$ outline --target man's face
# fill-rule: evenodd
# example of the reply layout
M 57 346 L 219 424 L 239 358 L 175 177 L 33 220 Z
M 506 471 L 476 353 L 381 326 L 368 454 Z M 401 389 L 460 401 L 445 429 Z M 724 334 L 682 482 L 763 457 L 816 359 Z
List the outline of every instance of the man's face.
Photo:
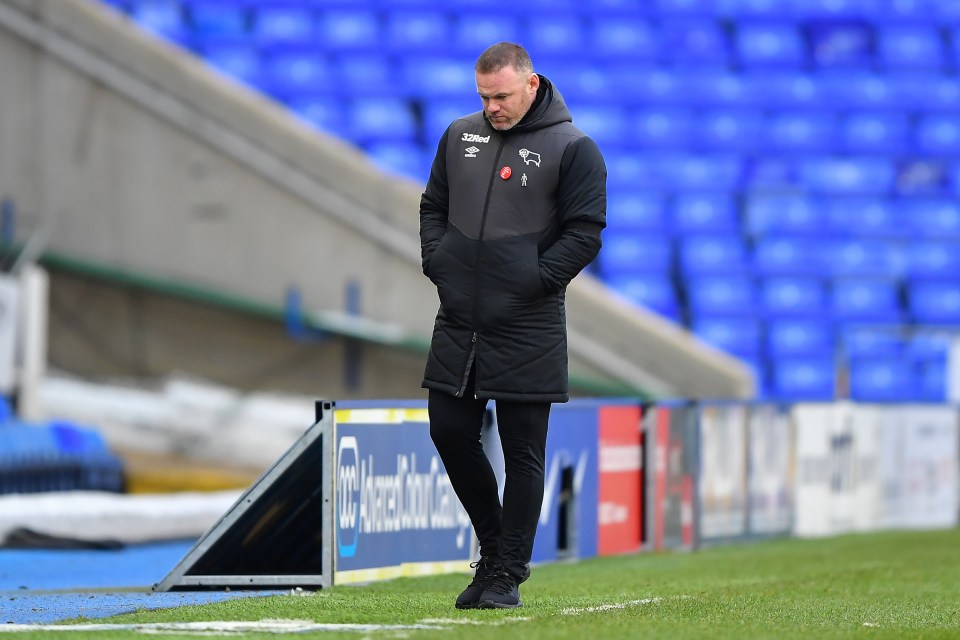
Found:
M 509 65 L 496 72 L 476 75 L 476 83 L 486 116 L 493 127 L 500 131 L 509 130 L 519 122 L 527 112 L 534 101 L 539 85 L 539 77 L 534 73 L 520 73 Z

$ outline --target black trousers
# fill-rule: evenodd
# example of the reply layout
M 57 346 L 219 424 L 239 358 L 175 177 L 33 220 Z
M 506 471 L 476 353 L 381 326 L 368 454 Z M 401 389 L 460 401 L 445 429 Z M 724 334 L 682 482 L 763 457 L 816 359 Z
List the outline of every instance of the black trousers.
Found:
M 479 542 L 481 556 L 498 558 L 507 570 L 522 579 L 530 562 L 544 491 L 545 452 L 550 402 L 496 401 L 496 414 L 505 463 L 505 484 L 502 506 L 500 502 L 495 473 L 481 445 L 481 434 L 487 401 L 473 398 L 473 375 L 462 398 L 431 390 L 428 401 L 431 437 L 443 462 L 454 489 L 471 520 Z

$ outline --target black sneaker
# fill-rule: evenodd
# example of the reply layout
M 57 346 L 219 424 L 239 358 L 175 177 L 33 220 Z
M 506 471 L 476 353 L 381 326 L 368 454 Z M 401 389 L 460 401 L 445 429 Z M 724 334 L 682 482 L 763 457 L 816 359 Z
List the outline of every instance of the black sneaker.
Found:
M 476 570 L 473 580 L 458 597 L 455 605 L 457 609 L 470 609 L 477 608 L 481 596 L 484 592 L 493 574 L 495 568 L 499 566 L 492 558 L 488 558 L 481 557 L 478 561 L 471 563 L 470 567 Z
M 498 565 L 494 574 L 490 577 L 487 587 L 480 596 L 477 608 L 483 609 L 502 608 L 517 608 L 523 606 L 520 598 L 519 583 L 523 581 L 504 569 L 502 565 Z

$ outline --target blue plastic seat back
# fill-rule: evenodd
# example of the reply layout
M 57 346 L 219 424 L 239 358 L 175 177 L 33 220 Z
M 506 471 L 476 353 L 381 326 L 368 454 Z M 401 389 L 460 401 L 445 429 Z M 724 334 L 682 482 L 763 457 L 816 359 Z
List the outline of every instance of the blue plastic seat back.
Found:
M 853 153 L 886 152 L 903 152 L 909 147 L 910 123 L 907 115 L 900 113 L 854 112 L 842 119 L 840 129 L 841 148 Z
M 748 270 L 747 252 L 742 236 L 732 233 L 727 234 L 687 235 L 679 239 L 679 262 L 682 273 L 690 275 L 701 275 L 743 273 Z
M 788 151 L 823 151 L 833 148 L 836 144 L 836 119 L 830 112 L 791 111 L 780 111 L 770 116 L 764 131 L 764 142 L 770 149 Z
M 371 9 L 336 8 L 321 11 L 315 23 L 315 43 L 331 51 L 380 51 L 385 36 L 379 13 Z
M 729 63 L 731 47 L 726 33 L 721 23 L 717 20 L 688 18 L 668 20 L 661 23 L 660 41 L 667 63 L 725 67 Z
M 616 292 L 632 303 L 655 311 L 663 316 L 676 320 L 680 319 L 680 307 L 672 281 L 668 276 L 657 275 L 619 275 L 608 279 L 608 285 Z
M 246 35 L 248 30 L 248 17 L 247 8 L 244 4 L 229 0 L 190 0 L 186 5 L 191 30 L 193 35 L 199 38 L 242 37 Z
M 313 42 L 315 38 L 324 38 L 323 45 L 328 46 L 326 39 L 329 34 L 317 30 L 317 13 L 309 6 L 291 2 L 266 5 L 262 4 L 253 9 L 251 32 L 256 41 L 263 43 L 285 42 L 292 43 L 302 43 Z
M 803 159 L 798 163 L 799 176 L 802 183 L 815 192 L 830 194 L 859 194 L 863 195 L 886 194 L 894 184 L 895 170 L 893 159 L 872 156 L 858 157 L 823 157 Z
M 852 359 L 850 363 L 850 398 L 856 401 L 869 402 L 901 402 L 919 399 L 919 392 L 914 369 L 908 361 L 894 357 L 863 357 Z
M 771 194 L 769 195 L 755 195 L 748 198 L 745 205 L 745 228 L 752 236 L 763 237 L 774 235 L 799 236 L 824 234 L 827 228 L 822 204 L 801 194 Z
M 788 356 L 818 355 L 829 356 L 833 354 L 836 347 L 836 340 L 831 323 L 816 319 L 788 319 L 773 319 L 767 323 L 765 335 L 766 339 L 766 352 L 773 358 Z
M 845 321 L 855 320 L 899 323 L 903 318 L 898 281 L 892 280 L 865 279 L 837 279 L 831 284 L 830 307 L 834 318 Z
M 798 66 L 807 58 L 802 37 L 796 25 L 788 22 L 781 23 L 767 22 L 751 22 L 744 20 L 737 25 L 735 36 L 736 56 L 739 62 L 745 66 Z
M 624 132 L 624 138 L 635 144 L 642 149 L 657 148 L 682 149 L 689 145 L 692 139 L 694 120 L 690 112 L 683 109 L 657 108 L 649 108 L 635 111 L 630 114 L 630 125 Z
M 834 360 L 828 356 L 778 358 L 770 363 L 771 394 L 774 398 L 782 400 L 833 400 L 836 392 L 836 368 Z
M 756 358 L 761 352 L 761 323 L 756 319 L 752 318 L 721 316 L 695 316 L 690 329 L 701 339 L 723 350 L 735 355 L 751 358 Z
M 914 242 L 907 245 L 904 250 L 904 272 L 907 277 L 925 278 L 960 281 L 960 242 L 943 242 L 931 240 Z
M 821 251 L 832 274 L 836 276 L 872 276 L 894 278 L 901 276 L 904 268 L 904 257 L 902 245 L 893 240 L 877 239 L 848 238 L 827 242 Z
M 935 26 L 921 25 L 888 25 L 879 29 L 877 35 L 877 56 L 880 63 L 886 68 L 939 69 L 945 67 L 946 57 L 944 42 Z
M 676 196 L 673 203 L 671 219 L 675 230 L 681 234 L 690 234 L 716 232 L 722 234 L 739 234 L 741 230 L 739 214 L 733 197 L 726 193 L 682 193 Z
M 960 155 L 960 117 L 954 115 L 932 114 L 921 117 L 917 125 L 916 136 L 916 147 L 919 152 L 927 154 L 947 155 L 954 156 Z
M 604 248 L 599 257 L 602 272 L 607 277 L 612 277 L 616 274 L 635 274 L 654 273 L 666 275 L 671 270 L 673 261 L 673 247 L 668 239 L 641 233 L 616 233 L 607 235 L 604 239 Z
M 945 240 L 950 239 L 960 239 L 960 203 L 957 199 L 924 198 L 920 199 L 904 199 L 897 204 L 898 212 L 906 227 L 917 237 Z
M 589 23 L 586 36 L 592 54 L 603 59 L 615 60 L 628 59 L 636 61 L 651 61 L 657 59 L 661 51 L 660 32 L 647 21 L 642 19 L 628 20 L 603 13 L 597 13 Z
M 889 200 L 882 198 L 847 198 L 825 198 L 820 205 L 825 219 L 823 228 L 828 230 L 829 234 L 838 237 L 902 237 L 906 227 Z
M 808 23 L 807 34 L 810 46 L 812 60 L 820 67 L 859 67 L 868 68 L 873 60 L 873 30 L 868 22 L 857 18 L 844 20 L 821 20 Z
M 451 40 L 449 46 L 458 55 L 478 57 L 488 47 L 493 43 L 502 41 L 515 42 L 520 41 L 522 32 L 521 21 L 518 16 L 508 13 L 485 12 L 467 12 L 455 14 Z
M 785 317 L 826 317 L 826 303 L 827 295 L 824 282 L 820 278 L 806 277 L 770 277 L 762 279 L 760 287 L 760 311 L 770 318 Z
M 446 52 L 452 43 L 452 27 L 449 17 L 446 13 L 438 11 L 397 10 L 387 13 L 383 27 L 383 37 L 379 49 L 401 55 L 406 55 L 413 52 Z
M 953 326 L 960 325 L 960 284 L 955 280 L 930 280 L 912 279 L 907 290 L 910 314 L 915 323 L 938 325 L 940 324 Z
M 763 117 L 759 110 L 740 110 L 724 109 L 697 113 L 692 129 L 695 135 L 693 141 L 709 150 L 722 151 L 738 150 L 749 151 L 761 149 L 765 125 Z
M 684 278 L 684 286 L 691 314 L 696 317 L 724 315 L 728 316 L 755 317 L 757 301 L 757 291 L 753 278 L 748 275 L 730 275 L 726 276 L 704 275 Z
M 630 189 L 608 190 L 607 199 L 606 234 L 622 230 L 664 235 L 668 235 L 672 229 L 668 212 L 666 197 L 660 192 Z
M 800 275 L 819 276 L 825 274 L 829 266 L 824 260 L 822 239 L 812 236 L 780 236 L 772 235 L 760 238 L 755 242 L 752 258 L 753 269 L 759 275 L 776 275 L 793 276 Z

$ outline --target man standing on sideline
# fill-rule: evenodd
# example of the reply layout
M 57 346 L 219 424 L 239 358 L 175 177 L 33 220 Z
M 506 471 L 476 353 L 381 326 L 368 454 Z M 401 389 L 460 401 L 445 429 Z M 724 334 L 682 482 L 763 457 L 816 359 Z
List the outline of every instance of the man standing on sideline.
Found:
M 543 497 L 546 438 L 551 403 L 568 401 L 567 348 L 564 299 L 567 284 L 599 254 L 606 209 L 606 167 L 597 145 L 575 126 L 559 91 L 546 77 L 535 73 L 528 53 L 519 44 L 501 43 L 489 47 L 477 60 L 474 72 L 483 110 L 455 120 L 442 135 L 420 206 L 420 228 L 423 271 L 437 287 L 440 303 L 423 382 L 429 393 L 430 433 L 456 492 L 471 520 L 479 542 L 480 554 L 474 579 L 456 600 L 457 609 L 522 607 L 518 587 L 527 577 Z M 495 474 L 480 444 L 485 405 L 495 399 L 497 419 L 505 462 L 505 488 L 501 507 Z

